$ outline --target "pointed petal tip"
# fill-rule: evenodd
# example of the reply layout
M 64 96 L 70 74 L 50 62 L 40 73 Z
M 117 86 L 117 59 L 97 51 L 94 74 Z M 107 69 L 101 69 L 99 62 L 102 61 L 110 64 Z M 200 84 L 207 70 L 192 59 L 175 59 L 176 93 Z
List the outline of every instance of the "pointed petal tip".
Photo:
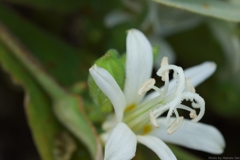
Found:
M 213 69 L 216 69 L 217 65 L 215 62 L 211 61 L 207 61 L 203 63 L 203 65 L 207 65 Z
M 127 30 L 128 36 L 131 36 L 139 38 L 145 37 L 143 38 L 147 40 L 144 41 L 147 41 L 149 44 L 151 46 L 149 41 L 147 39 L 143 32 L 137 29 L 134 28 Z
M 200 84 L 212 75 L 215 71 L 217 67 L 216 63 L 211 61 L 208 61 L 204 62 L 198 65 L 192 67 L 185 70 L 184 69 L 185 77 L 190 78 L 191 82 L 194 87 L 198 86 Z
M 100 68 L 95 64 L 90 67 L 92 68 L 89 68 L 89 70 L 90 72 L 94 70 L 96 68 Z
M 141 32 L 137 29 L 133 28 L 127 30 L 128 33 L 133 32 Z
M 204 62 L 200 65 L 203 71 L 204 71 L 207 78 L 210 76 L 216 71 L 217 65 L 215 62 L 211 61 L 207 61 L 205 62 Z M 206 70 L 206 71 L 203 70 L 207 69 Z

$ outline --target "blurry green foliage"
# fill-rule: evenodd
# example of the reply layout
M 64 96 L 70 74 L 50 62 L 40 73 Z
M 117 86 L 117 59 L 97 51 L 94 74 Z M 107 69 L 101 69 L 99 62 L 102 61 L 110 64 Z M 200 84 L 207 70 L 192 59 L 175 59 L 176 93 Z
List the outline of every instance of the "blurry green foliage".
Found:
M 116 48 L 121 54 L 126 51 L 126 46 L 125 42 L 127 29 L 132 28 L 140 28 L 139 25 L 146 15 L 147 1 L 141 1 L 144 5 L 143 11 L 130 21 L 110 29 L 106 28 L 103 23 L 103 19 L 108 12 L 115 8 L 124 8 L 130 15 L 134 15 L 131 9 L 123 7 L 122 1 L 113 1 L 107 0 L 103 2 L 95 0 L 85 1 L 69 0 L 71 1 L 59 0 L 9 0 L 5 3 L 9 5 L 0 4 L 0 20 L 31 52 L 51 75 L 63 86 L 67 88 L 71 88 L 70 92 L 80 94 L 84 96 L 84 106 L 89 113 L 89 118 L 98 124 L 105 118 L 102 114 L 101 108 L 93 103 L 86 90 L 87 88 L 86 83 L 88 74 L 88 70 L 95 59 L 101 56 L 108 48 Z M 177 64 L 186 68 L 197 64 L 207 60 L 211 60 L 216 62 L 218 66 L 217 73 L 209 80 L 196 89 L 206 100 L 208 108 L 223 117 L 232 118 L 238 118 L 240 111 L 240 103 L 239 98 L 240 92 L 239 83 L 236 77 L 238 73 L 234 73 L 228 69 L 224 69 L 225 60 L 221 53 L 221 47 L 205 24 L 198 27 L 170 36 L 167 39 L 173 47 L 178 57 Z M 66 128 L 57 120 L 52 110 L 52 102 L 50 98 L 42 87 L 27 70 L 25 66 L 7 49 L 0 42 L 0 60 L 4 69 L 11 74 L 14 80 L 23 85 L 26 91 L 26 101 L 25 106 L 30 128 L 31 128 L 36 145 L 43 159 L 53 159 L 54 155 L 52 151 L 56 149 L 56 141 L 59 141 L 59 136 L 66 132 Z M 210 1 L 188 0 L 154 0 L 160 3 L 179 8 L 209 16 L 232 21 L 239 21 L 239 3 L 227 5 L 231 2 L 215 0 Z M 76 138 L 67 132 L 75 141 L 77 149 L 73 154 L 72 159 L 90 159 L 90 156 Z M 156 157 L 155 153 L 149 152 L 140 145 L 137 151 L 137 155 L 134 159 L 147 159 Z M 197 159 L 184 151 L 171 145 L 170 147 L 179 159 Z M 73 47 L 62 40 L 63 32 L 70 36 L 64 39 L 80 48 Z M 112 107 L 109 101 L 104 104 L 103 110 L 110 112 Z M 121 63 L 125 64 L 126 53 L 121 56 Z M 115 79 L 119 79 L 115 71 L 111 71 Z M 119 84 L 123 88 L 124 81 L 120 77 Z M 64 140 L 60 138 L 60 142 L 64 144 Z M 79 103 L 74 99 L 75 106 Z M 28 9 L 26 13 L 20 10 Z M 153 48 L 155 54 L 158 48 Z M 102 94 L 102 99 L 107 97 Z M 151 32 L 151 28 L 146 31 Z M 64 149 L 68 151 L 68 146 Z M 122 70 L 120 74 L 124 74 Z
M 66 0 L 33 0 L 7 0 L 10 1 L 12 3 L 25 6 L 28 6 L 40 9 L 51 9 L 59 11 L 75 11 L 79 9 L 82 4 L 84 4 L 85 1 L 81 0 L 82 1 L 76 0 Z
M 222 19 L 230 21 L 239 22 L 240 20 L 240 14 L 239 10 L 240 6 L 240 3 L 234 0 L 225 1 L 215 0 L 169 0 L 153 0 L 156 2 L 172 7 L 174 7 L 182 9 L 196 13 L 204 15 Z
M 19 61 L 13 56 L 13 54 L 0 43 L 0 59 L 2 66 L 7 72 L 11 74 L 14 82 L 23 86 L 26 92 L 25 101 L 25 109 L 29 125 L 32 131 L 33 137 L 42 159 L 53 160 L 55 156 L 53 151 L 56 150 L 55 145 L 57 136 L 61 134 L 62 132 L 66 132 L 65 128 L 61 125 L 55 117 L 52 111 L 50 98 L 47 96 L 45 92 L 28 72 L 23 65 L 21 65 Z M 79 157 L 77 158 L 89 157 L 89 155 L 82 153 L 83 157 Z M 84 152 L 82 149 L 76 152 Z
M 56 98 L 54 103 L 55 110 L 59 118 L 66 126 L 69 129 L 81 140 L 86 144 L 87 144 L 93 157 L 101 150 L 97 150 L 97 145 L 96 138 L 89 123 L 84 114 L 81 107 L 81 99 L 67 94 L 63 98 L 60 90 L 50 90 L 54 88 L 56 82 L 48 82 L 47 78 L 41 75 L 41 71 L 39 72 L 31 67 L 37 64 L 34 60 L 32 61 L 31 57 L 21 57 L 19 50 L 10 42 L 9 46 L 13 52 L 5 55 L 12 56 L 14 60 L 18 57 L 22 64 L 22 68 L 25 67 L 27 71 L 13 71 L 12 76 L 17 79 L 20 78 L 21 84 L 25 86 L 26 91 L 30 90 L 32 92 L 26 97 L 30 97 L 29 105 L 27 101 L 25 106 L 31 108 L 26 111 L 33 134 L 38 148 L 43 159 L 53 159 L 53 155 L 55 148 L 54 144 L 57 136 L 63 132 L 63 128 L 60 130 L 58 125 L 62 127 L 53 115 L 52 106 L 53 102 L 49 97 L 49 93 L 52 98 Z M 1 19 L 21 40 L 23 44 L 30 48 L 37 58 L 43 62 L 58 80 L 66 86 L 81 79 L 79 78 L 86 79 L 87 73 L 83 66 L 85 65 L 79 62 L 81 61 L 90 62 L 85 60 L 78 53 L 79 51 L 71 47 L 60 40 L 59 39 L 45 33 L 29 23 L 30 22 L 25 21 L 9 10 L 7 8 L 0 6 L 3 13 Z M 40 88 L 40 91 L 32 89 L 31 83 L 26 78 L 28 77 L 27 72 L 33 75 L 29 75 L 37 78 L 38 83 L 40 83 L 47 93 L 43 93 L 43 95 L 38 95 L 42 88 Z M 17 63 L 12 62 L 10 58 L 1 57 L 2 63 L 5 64 L 7 71 L 10 67 L 10 70 L 17 68 L 21 68 L 17 66 L 19 62 Z M 6 41 L 4 30 L 1 30 L 1 37 L 3 42 Z M 50 123 L 51 121 L 55 121 L 52 127 L 45 124 L 46 123 Z M 48 100 L 34 100 L 36 97 L 41 99 L 42 96 Z M 21 27 L 20 27 L 16 24 L 21 24 Z M 26 58 L 30 59 L 26 62 Z M 83 75 L 85 70 L 85 76 Z M 68 75 L 64 73 L 70 73 Z M 74 129 L 78 127 L 78 130 Z M 86 153 L 84 156 L 88 156 Z M 45 131 L 46 129 L 49 133 Z
M 11 31 L 33 54 L 44 66 L 59 83 L 65 86 L 69 86 L 75 82 L 86 79 L 88 72 L 87 68 L 92 64 L 90 63 L 93 59 L 90 54 L 86 51 L 76 49 L 64 42 L 58 38 L 45 31 L 40 29 L 23 18 L 13 11 L 7 8 L 6 6 L 0 5 L 1 14 L 0 15 L 0 19 Z

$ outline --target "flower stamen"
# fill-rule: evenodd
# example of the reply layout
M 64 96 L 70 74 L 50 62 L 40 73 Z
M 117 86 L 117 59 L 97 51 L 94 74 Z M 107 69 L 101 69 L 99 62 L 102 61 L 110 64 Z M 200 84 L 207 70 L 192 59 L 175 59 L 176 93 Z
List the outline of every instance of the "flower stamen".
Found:
M 195 110 L 192 110 L 189 115 L 190 117 L 190 118 L 194 119 L 198 116 L 197 115 Z
M 166 66 L 170 65 L 168 63 L 168 57 L 163 57 L 161 61 L 160 67 Z M 164 71 L 161 75 L 162 79 L 162 81 L 165 81 L 167 76 L 168 76 L 169 72 L 169 70 Z
M 180 117 L 175 119 L 169 127 L 168 126 L 167 132 L 169 135 L 173 133 L 180 128 L 183 122 L 184 118 L 183 116 Z
M 184 92 L 182 96 L 183 101 L 184 99 L 192 101 L 196 100 L 195 101 L 198 103 L 193 103 L 196 107 L 197 105 L 200 110 L 199 114 L 194 118 L 193 117 L 192 121 L 197 122 L 202 118 L 205 112 L 205 102 L 203 98 L 201 97 L 196 93 L 188 92 Z
M 154 85 L 156 81 L 154 80 L 156 79 L 151 78 L 149 79 L 143 83 L 141 87 L 140 87 L 138 91 L 138 95 L 140 96 L 144 94 L 151 89 L 152 89 L 152 88 Z
M 196 93 L 196 91 L 193 85 L 191 84 L 190 79 L 191 78 L 186 78 L 186 90 L 191 92 Z
M 183 116 L 180 117 L 177 110 L 178 108 L 186 110 L 190 112 L 189 115 L 193 122 L 199 121 L 202 117 L 205 111 L 205 103 L 203 99 L 199 95 L 195 93 L 196 91 L 194 87 L 191 83 L 189 78 L 185 78 L 184 73 L 182 68 L 177 66 L 168 64 L 168 58 L 164 57 L 161 62 L 161 66 L 157 73 L 158 76 L 162 77 L 162 80 L 165 81 L 164 87 L 165 88 L 161 89 L 153 85 L 157 82 L 152 78 L 148 80 L 139 88 L 138 93 L 139 95 L 143 95 L 151 89 L 153 89 L 159 93 L 159 95 L 146 103 L 145 105 L 145 109 L 148 107 L 150 120 L 153 126 L 159 128 L 159 125 L 157 123 L 157 118 L 163 114 L 164 112 L 168 111 L 166 119 L 166 123 L 168 127 L 167 132 L 169 134 L 171 134 L 177 130 L 181 125 L 184 118 Z M 177 82 L 175 91 L 169 93 L 169 74 L 170 70 L 173 70 L 173 77 Z M 197 115 L 195 110 L 187 106 L 181 104 L 183 100 L 188 100 L 192 101 L 192 107 L 201 109 L 198 115 Z M 171 123 L 171 117 L 174 112 L 177 119 Z M 138 114 L 145 111 L 140 109 Z
M 159 128 L 159 126 L 156 121 L 156 118 L 153 113 L 151 109 L 149 112 L 150 119 L 152 123 L 155 127 Z

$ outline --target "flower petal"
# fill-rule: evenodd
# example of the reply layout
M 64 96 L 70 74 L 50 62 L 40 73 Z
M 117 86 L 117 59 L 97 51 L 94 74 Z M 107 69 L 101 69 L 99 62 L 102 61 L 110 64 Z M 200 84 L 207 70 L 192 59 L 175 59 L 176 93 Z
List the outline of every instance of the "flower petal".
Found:
M 213 62 L 208 61 L 198 65 L 194 66 L 185 70 L 184 69 L 184 73 L 185 77 L 190 79 L 191 84 L 195 87 L 197 86 L 208 78 L 215 72 L 216 68 L 216 64 Z M 176 84 L 176 80 L 174 79 L 169 82 L 169 89 L 167 95 L 168 95 L 173 92 L 174 88 Z M 145 97 L 144 101 L 151 99 L 158 96 L 159 94 L 160 93 L 153 91 L 155 92 L 152 92 Z
M 147 135 L 145 136 L 137 136 L 137 138 L 138 142 L 139 142 L 146 146 L 156 153 L 160 159 L 167 160 L 165 159 L 170 160 L 176 160 L 176 157 L 175 156 L 170 149 L 163 141 L 156 137 Z
M 98 86 L 107 97 L 109 98 L 113 105 L 118 122 L 122 121 L 124 108 L 125 108 L 126 104 L 125 98 L 123 93 L 121 89 L 118 85 L 115 80 L 108 71 L 96 65 L 93 66 L 93 67 L 89 69 L 91 75 Z
M 128 31 L 127 41 L 127 45 L 126 66 L 126 78 L 125 83 L 124 92 L 126 99 L 127 105 L 131 105 L 131 104 L 139 102 L 139 100 L 144 96 L 138 96 L 137 92 L 139 88 L 146 80 L 150 78 L 152 70 L 153 64 L 153 55 L 151 46 L 149 42 L 142 32 L 139 32 L 141 31 L 134 29 L 132 29 Z
M 122 123 L 118 123 L 118 124 L 113 130 L 111 134 L 106 143 L 105 150 L 105 156 L 104 160 L 127 160 L 132 159 L 135 155 L 137 142 L 136 135 L 130 130 L 126 124 Z
M 223 137 L 221 133 L 213 126 L 201 123 L 196 123 L 192 122 L 189 120 L 184 120 L 184 121 L 181 127 L 175 132 L 171 135 L 166 134 L 167 126 L 165 122 L 166 122 L 166 118 L 161 118 L 157 120 L 157 121 L 160 127 L 160 129 L 154 129 L 150 134 L 158 137 L 164 141 L 180 145 L 189 148 L 197 150 L 203 151 L 214 154 L 219 154 L 223 153 L 225 146 L 225 142 Z
M 185 76 L 186 78 L 190 78 L 190 81 L 192 85 L 196 87 L 197 86 L 208 78 L 215 72 L 216 68 L 216 64 L 213 62 L 208 61 L 206 62 L 205 62 L 199 65 L 189 68 L 185 70 L 184 69 Z

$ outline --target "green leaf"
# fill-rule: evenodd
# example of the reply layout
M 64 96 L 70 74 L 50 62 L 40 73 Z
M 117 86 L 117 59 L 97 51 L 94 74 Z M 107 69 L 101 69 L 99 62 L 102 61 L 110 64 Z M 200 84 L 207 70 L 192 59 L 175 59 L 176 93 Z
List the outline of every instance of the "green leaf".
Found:
M 145 146 L 141 144 L 138 144 L 136 152 L 136 156 L 132 159 L 135 160 L 144 160 L 148 159 L 155 160 L 159 160 L 159 158 L 153 151 L 149 149 Z M 172 144 L 167 144 L 167 146 L 171 149 L 173 153 L 176 157 L 179 160 L 199 160 L 201 159 L 196 156 L 188 152 L 183 149 Z
M 44 90 L 50 97 L 52 101 L 53 107 L 56 115 L 61 122 L 81 141 L 86 145 L 90 152 L 93 159 L 94 158 L 101 159 L 102 156 L 101 145 L 95 130 L 91 123 L 87 118 L 83 109 L 82 101 L 79 96 L 72 95 L 59 86 L 47 73 L 39 63 L 32 57 L 31 53 L 29 53 L 27 49 L 22 46 L 9 32 L 4 26 L 0 24 L 0 39 L 3 43 L 5 45 L 12 51 L 12 55 L 19 60 L 26 69 L 44 89 Z M 38 113 L 39 109 L 36 108 L 34 103 L 33 108 L 34 113 Z M 33 135 L 36 131 L 36 127 L 32 127 Z M 42 117 L 44 117 L 48 113 L 43 113 Z M 44 123 L 40 123 L 39 125 L 44 125 Z M 34 121 L 30 119 L 31 123 Z M 49 106 L 48 109 L 52 109 Z
M 59 99 L 55 100 L 54 105 L 54 109 L 55 113 L 60 121 L 70 130 L 74 133 L 74 135 L 82 141 L 88 148 L 91 154 L 93 159 L 101 158 L 101 155 L 98 154 L 102 153 L 99 139 L 97 139 L 95 131 L 86 117 L 84 113 L 85 113 L 82 107 L 81 108 L 82 102 L 80 98 L 80 97 L 72 95 L 73 96 L 67 95 L 63 97 L 59 97 Z
M 225 20 L 237 22 L 240 22 L 240 3 L 235 2 L 231 1 L 210 0 L 209 0 L 152 0 L 158 3 L 163 4 L 168 6 L 186 10 L 192 12 L 199 14 L 206 15 L 204 16 L 209 16 Z
M 142 144 L 140 143 L 138 143 L 137 146 L 136 154 L 133 159 L 134 160 L 144 160 L 148 159 L 155 160 L 159 160 L 159 157 L 151 150 Z
M 192 159 L 196 160 L 200 160 L 200 158 L 188 152 L 183 149 L 181 149 L 181 148 L 171 144 L 167 144 L 170 148 L 177 158 L 179 160 L 186 160 L 190 159 L 189 160 L 191 159 L 194 160 Z
M 54 140 L 58 133 L 62 132 L 64 129 L 58 121 L 54 118 L 52 110 L 50 106 L 51 104 L 49 97 L 46 96 L 44 92 L 41 88 L 26 71 L 23 66 L 19 64 L 19 63 L 5 47 L 0 43 L 0 61 L 3 68 L 13 76 L 14 81 L 23 85 L 26 91 L 25 104 L 26 115 L 27 115 L 29 125 L 32 131 L 33 137 L 36 145 L 43 160 L 50 160 L 54 159 L 53 156 L 54 144 Z
M 11 75 L 14 82 L 23 86 L 26 93 L 25 98 L 25 109 L 30 129 L 31 129 L 34 141 L 37 148 L 41 157 L 41 159 L 46 160 L 52 160 L 57 159 L 58 155 L 60 152 L 62 156 L 66 156 L 67 153 L 69 157 L 70 156 L 75 156 L 77 152 L 78 159 L 90 159 L 90 157 L 87 153 L 83 146 L 78 144 L 78 149 L 71 149 L 75 142 L 68 143 L 64 142 L 64 138 L 60 135 L 67 135 L 68 139 L 72 139 L 72 135 L 71 137 L 66 130 L 59 122 L 54 115 L 51 107 L 51 103 L 50 99 L 46 94 L 44 90 L 37 84 L 33 77 L 28 74 L 26 69 L 21 65 L 17 59 L 13 57 L 11 52 L 9 51 L 0 43 L 0 62 L 2 67 Z M 70 152 L 64 153 L 63 150 L 71 150 Z M 59 146 L 59 143 L 64 143 L 64 146 Z M 74 155 L 71 154 L 75 151 Z
M 31 52 L 41 63 L 45 68 L 60 84 L 68 87 L 75 83 L 79 81 L 86 80 L 88 75 L 88 70 L 94 58 L 89 53 L 85 51 L 81 51 L 69 45 L 61 40 L 57 37 L 52 35 L 32 24 L 22 17 L 18 15 L 13 11 L 9 9 L 5 6 L 0 4 L 0 10 L 1 12 L 0 17 L 0 21 L 6 25 L 11 31 Z
M 206 92 L 206 97 L 205 99 L 209 101 L 209 105 L 214 112 L 222 117 L 226 118 L 230 118 L 236 117 L 234 118 L 239 118 L 240 109 L 239 105 L 240 105 L 239 99 L 240 91 L 239 81 L 237 78 L 237 82 L 233 80 L 236 78 L 236 75 L 226 75 L 229 74 L 229 70 L 225 70 L 227 71 L 225 72 L 220 73 L 227 77 L 225 80 L 222 80 L 217 83 L 211 84 L 206 85 L 206 87 L 202 89 Z M 212 88 L 209 87 L 211 86 Z

